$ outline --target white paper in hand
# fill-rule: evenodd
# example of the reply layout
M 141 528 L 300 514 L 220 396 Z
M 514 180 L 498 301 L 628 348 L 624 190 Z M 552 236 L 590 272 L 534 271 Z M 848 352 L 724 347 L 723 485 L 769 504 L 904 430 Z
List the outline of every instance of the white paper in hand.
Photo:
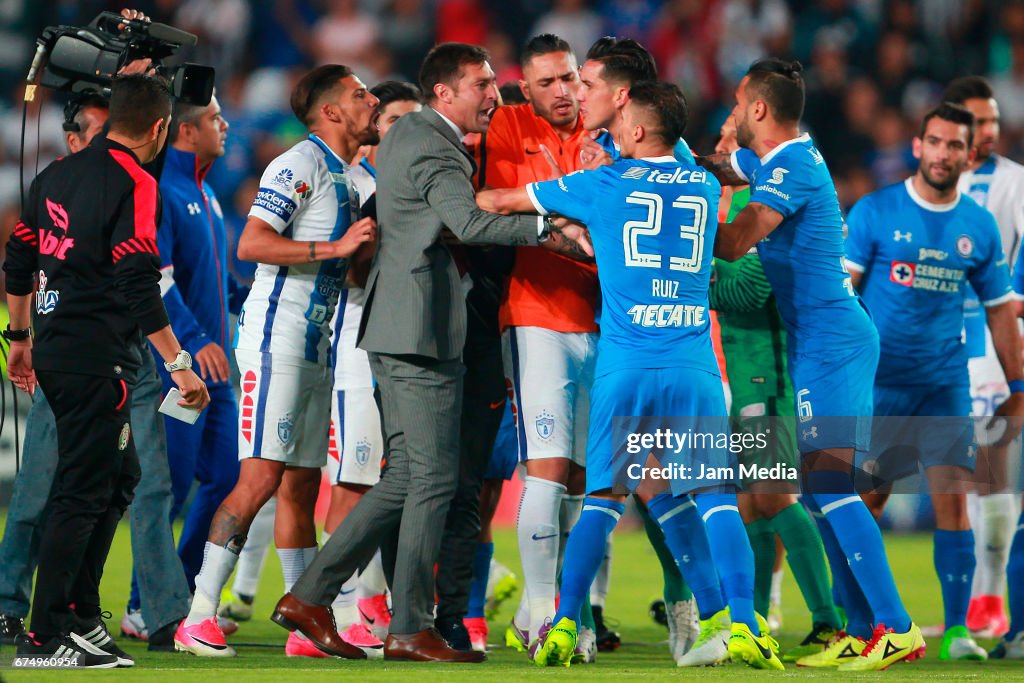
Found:
M 159 408 L 159 412 L 173 418 L 193 425 L 198 419 L 200 412 L 198 409 L 178 405 L 178 401 L 182 400 L 182 396 L 180 392 L 177 388 L 171 388 Z

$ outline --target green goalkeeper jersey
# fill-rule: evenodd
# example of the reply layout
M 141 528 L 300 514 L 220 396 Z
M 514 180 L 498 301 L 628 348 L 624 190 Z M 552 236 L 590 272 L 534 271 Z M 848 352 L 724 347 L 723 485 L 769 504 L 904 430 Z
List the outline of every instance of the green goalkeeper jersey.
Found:
M 794 415 L 793 392 L 787 369 L 786 334 L 769 284 L 757 253 L 752 251 L 733 263 L 716 259 L 710 291 L 710 305 L 717 313 L 731 394 L 733 416 L 780 415 Z M 727 220 L 731 222 L 735 216 L 749 202 L 749 187 L 733 194 Z

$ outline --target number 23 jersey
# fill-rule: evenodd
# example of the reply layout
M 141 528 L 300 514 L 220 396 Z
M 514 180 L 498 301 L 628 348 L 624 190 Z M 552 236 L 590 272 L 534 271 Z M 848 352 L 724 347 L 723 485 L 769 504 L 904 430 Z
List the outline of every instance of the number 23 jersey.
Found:
M 595 251 L 603 305 L 596 376 L 624 368 L 658 368 L 689 367 L 720 374 L 710 339 L 708 292 L 721 186 L 713 176 L 694 165 L 677 162 L 672 156 L 647 159 L 625 159 L 592 171 L 580 171 L 556 180 L 530 184 L 526 188 L 538 212 L 555 213 L 574 218 L 588 226 Z

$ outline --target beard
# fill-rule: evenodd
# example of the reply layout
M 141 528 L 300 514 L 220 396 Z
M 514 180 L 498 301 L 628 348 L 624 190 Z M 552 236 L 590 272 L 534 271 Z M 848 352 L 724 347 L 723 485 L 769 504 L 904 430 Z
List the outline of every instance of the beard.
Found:
M 740 147 L 749 149 L 753 147 L 754 137 L 753 133 L 745 123 L 736 122 L 736 142 Z
M 936 190 L 941 192 L 945 192 L 956 186 L 959 180 L 960 173 L 962 169 L 952 166 L 948 168 L 948 175 L 943 179 L 935 178 L 927 165 L 922 165 L 920 168 L 923 180 L 930 186 Z

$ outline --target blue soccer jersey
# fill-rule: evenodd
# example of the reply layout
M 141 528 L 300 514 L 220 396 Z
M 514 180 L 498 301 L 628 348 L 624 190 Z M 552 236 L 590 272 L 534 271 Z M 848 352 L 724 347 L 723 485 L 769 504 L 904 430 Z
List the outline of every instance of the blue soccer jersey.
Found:
M 861 293 L 876 323 L 880 336 L 881 354 L 875 383 L 882 386 L 933 385 L 968 385 L 967 352 L 963 339 L 964 320 L 963 307 L 969 283 L 986 307 L 1010 300 L 1010 276 L 998 229 L 992 215 L 963 193 L 952 204 L 932 205 L 920 197 L 914 189 L 911 178 L 864 197 L 852 209 L 848 218 L 848 268 L 864 272 Z
M 733 167 L 751 186 L 750 202 L 766 205 L 784 216 L 780 225 L 756 246 L 791 341 L 791 352 L 798 354 L 826 354 L 831 356 L 872 342 L 874 332 L 870 319 L 859 302 L 844 265 L 843 221 L 835 188 L 825 161 L 807 134 L 777 146 L 760 160 L 751 150 L 743 149 L 733 154 Z
M 618 369 L 687 367 L 719 373 L 711 342 L 708 292 L 721 186 L 715 178 L 701 168 L 666 157 L 651 159 L 624 159 L 608 166 L 526 186 L 538 213 L 556 213 L 576 219 L 589 227 L 596 255 L 603 305 L 596 375 Z

